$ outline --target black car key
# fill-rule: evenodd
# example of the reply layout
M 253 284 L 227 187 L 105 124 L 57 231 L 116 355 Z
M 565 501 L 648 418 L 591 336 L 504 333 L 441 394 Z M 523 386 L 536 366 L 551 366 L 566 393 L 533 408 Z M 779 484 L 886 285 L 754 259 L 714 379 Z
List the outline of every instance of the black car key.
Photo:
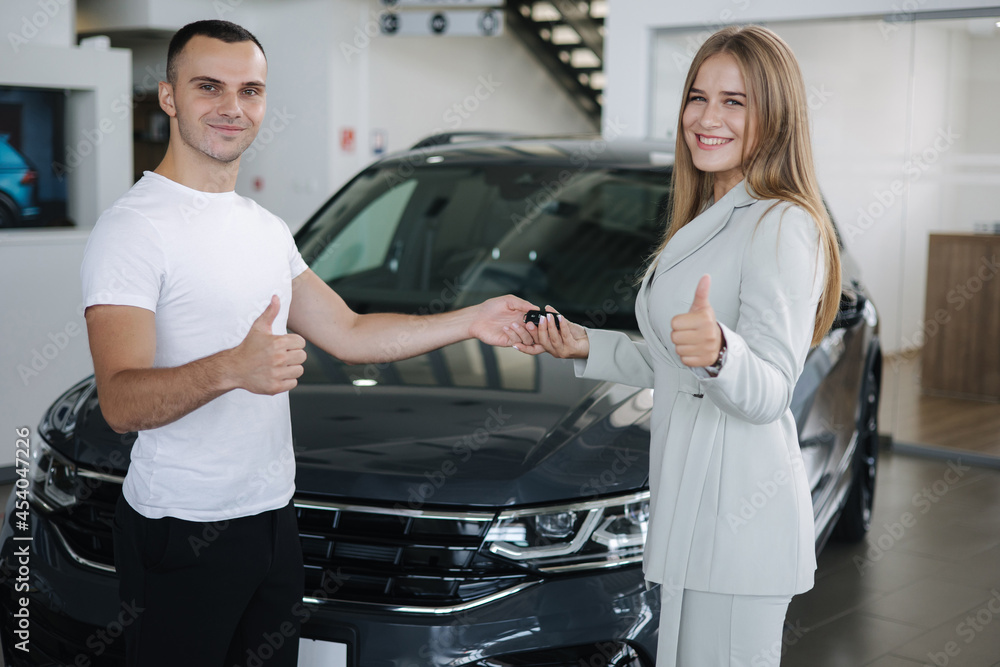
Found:
M 524 320 L 525 323 L 532 323 L 538 326 L 541 318 L 546 315 L 546 311 L 538 310 L 530 310 L 525 313 Z M 554 319 L 557 330 L 561 330 L 560 323 L 560 319 L 558 313 L 551 313 L 554 315 Z

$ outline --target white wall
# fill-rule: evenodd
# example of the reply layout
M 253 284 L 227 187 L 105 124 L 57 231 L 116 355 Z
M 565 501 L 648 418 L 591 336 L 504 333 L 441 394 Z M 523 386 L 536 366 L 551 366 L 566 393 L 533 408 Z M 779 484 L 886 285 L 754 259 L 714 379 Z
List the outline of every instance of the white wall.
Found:
M 5 437 L 0 442 L 0 467 L 12 465 L 14 461 L 12 433 L 16 427 L 28 426 L 34 435 L 43 410 L 72 385 L 93 372 L 82 311 L 82 298 L 79 271 L 88 230 L 55 231 L 7 230 L 0 233 L 0 280 L 5 287 L 0 294 L 0 367 L 0 431 Z
M 4 0 L 0 5 L 0 35 L 3 35 L 3 44 L 0 48 L 0 60 L 4 60 L 12 55 L 17 56 L 21 48 L 27 44 L 36 45 L 67 47 L 75 43 L 75 3 L 70 0 L 52 0 L 48 2 L 41 2 L 37 0 Z
M 898 22 L 913 18 L 919 12 L 997 7 L 995 0 L 842 0 L 835 3 L 817 0 L 704 0 L 698 2 L 682 2 L 675 0 L 608 0 L 609 9 L 605 37 L 605 70 L 608 82 L 604 95 L 604 112 L 606 117 L 619 118 L 626 129 L 623 136 L 638 138 L 647 137 L 650 131 L 652 56 L 656 31 L 666 29 L 696 29 L 701 36 L 700 41 L 719 28 L 726 24 L 856 17 L 888 17 L 895 22 L 878 21 L 878 28 L 888 38 L 906 30 L 905 23 Z
M 372 127 L 387 129 L 389 150 L 405 149 L 424 137 L 440 132 L 480 130 L 492 130 L 535 133 L 590 133 L 595 131 L 586 118 L 533 58 L 517 37 L 509 33 L 493 38 L 459 37 L 375 37 L 370 48 L 370 90 Z

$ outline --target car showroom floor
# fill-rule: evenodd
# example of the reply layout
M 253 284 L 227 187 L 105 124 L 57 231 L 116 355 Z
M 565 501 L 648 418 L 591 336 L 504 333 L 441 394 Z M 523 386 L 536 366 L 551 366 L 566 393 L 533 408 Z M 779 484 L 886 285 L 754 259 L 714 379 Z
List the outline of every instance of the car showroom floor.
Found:
M 867 542 L 851 546 L 831 542 L 820 556 L 815 589 L 794 599 L 787 617 L 782 667 L 919 667 L 926 665 L 957 667 L 1000 667 L 1000 470 L 966 466 L 958 456 L 948 459 L 928 459 L 890 452 L 882 452 L 876 492 L 875 516 Z M 11 486 L 0 487 L 0 497 L 6 498 Z
M 1000 470 L 967 466 L 957 453 L 948 459 L 930 459 L 883 451 L 877 482 L 872 528 L 865 542 L 854 545 L 830 543 L 820 556 L 815 589 L 794 599 L 788 613 L 783 667 L 918 667 L 929 665 L 956 667 L 1000 667 Z

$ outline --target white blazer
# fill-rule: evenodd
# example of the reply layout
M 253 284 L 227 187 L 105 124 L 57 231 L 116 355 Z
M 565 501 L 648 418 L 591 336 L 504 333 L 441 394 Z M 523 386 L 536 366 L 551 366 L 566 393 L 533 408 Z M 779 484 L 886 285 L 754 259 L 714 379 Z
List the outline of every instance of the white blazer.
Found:
M 654 389 L 650 451 L 651 513 L 643 565 L 646 580 L 663 584 L 661 598 L 689 589 L 716 593 L 751 595 L 792 595 L 812 588 L 815 565 L 813 508 L 790 402 L 810 346 L 817 307 L 825 281 L 817 227 L 805 210 L 787 203 L 754 199 L 743 181 L 677 233 L 658 258 L 654 272 L 643 281 L 636 302 L 636 317 L 645 342 L 634 342 L 624 333 L 590 329 L 590 357 L 576 362 L 576 375 Z M 710 301 L 727 341 L 727 358 L 717 378 L 682 364 L 670 339 L 672 316 L 689 311 L 701 275 L 711 274 Z

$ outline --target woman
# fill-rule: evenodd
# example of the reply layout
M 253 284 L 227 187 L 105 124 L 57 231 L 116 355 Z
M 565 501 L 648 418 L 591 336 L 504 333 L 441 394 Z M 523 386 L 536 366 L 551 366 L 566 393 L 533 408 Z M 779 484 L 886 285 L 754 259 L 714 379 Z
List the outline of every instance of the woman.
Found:
M 696 55 L 686 80 L 677 136 L 671 222 L 660 247 L 653 253 L 637 296 L 636 317 L 646 342 L 634 342 L 622 333 L 587 329 L 564 320 L 557 330 L 552 313 L 535 325 L 510 325 L 511 344 L 524 352 L 576 359 L 576 375 L 654 388 L 650 467 L 651 512 L 644 559 L 646 581 L 663 584 L 657 666 L 712 667 L 778 665 L 783 622 L 791 596 L 812 588 L 815 565 L 812 503 L 789 402 L 809 348 L 823 338 L 839 308 L 840 264 L 836 237 L 819 195 L 813 168 L 803 82 L 791 49 L 772 31 L 753 26 L 725 28 L 709 38 Z

